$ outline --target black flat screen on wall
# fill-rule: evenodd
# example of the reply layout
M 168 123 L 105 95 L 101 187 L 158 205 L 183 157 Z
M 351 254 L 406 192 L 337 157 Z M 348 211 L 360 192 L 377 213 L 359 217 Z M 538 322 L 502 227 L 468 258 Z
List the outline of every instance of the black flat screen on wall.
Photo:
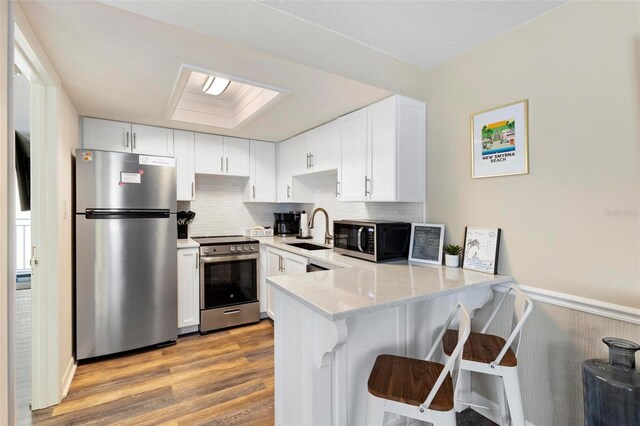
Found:
M 20 133 L 16 131 L 15 134 L 15 155 L 16 153 L 15 163 L 17 178 L 17 183 L 20 202 L 20 207 L 21 211 L 30 211 L 30 177 L 30 140 Z

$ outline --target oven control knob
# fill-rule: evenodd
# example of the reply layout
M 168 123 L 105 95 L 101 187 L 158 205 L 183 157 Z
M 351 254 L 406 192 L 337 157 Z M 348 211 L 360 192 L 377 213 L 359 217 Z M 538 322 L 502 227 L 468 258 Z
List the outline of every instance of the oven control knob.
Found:
M 245 245 L 244 248 L 245 251 L 250 251 L 250 246 Z
M 241 246 L 237 246 L 237 251 L 243 251 L 243 247 Z
M 256 247 L 255 245 L 251 245 L 250 247 L 251 251 L 256 251 Z
M 236 251 L 236 247 L 234 246 L 230 246 L 230 250 L 231 252 L 235 252 Z

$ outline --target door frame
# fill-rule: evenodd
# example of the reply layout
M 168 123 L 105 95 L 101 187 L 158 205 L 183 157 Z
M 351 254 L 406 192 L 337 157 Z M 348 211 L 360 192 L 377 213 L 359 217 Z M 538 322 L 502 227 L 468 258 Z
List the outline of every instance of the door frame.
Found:
M 32 202 L 32 246 L 36 247 L 32 261 L 32 320 L 31 383 L 32 387 L 31 404 L 33 410 L 44 408 L 60 402 L 62 394 L 59 378 L 59 350 L 58 346 L 59 326 L 58 301 L 59 283 L 58 245 L 59 241 L 58 224 L 59 209 L 57 205 L 58 193 L 58 88 L 61 84 L 54 71 L 50 73 L 50 64 L 43 62 L 29 40 L 37 40 L 20 9 L 16 7 L 15 26 L 15 61 L 31 82 L 31 140 L 36 142 L 31 144 Z M 15 328 L 13 328 L 14 340 L 15 345 Z M 37 266 L 33 260 L 37 258 Z

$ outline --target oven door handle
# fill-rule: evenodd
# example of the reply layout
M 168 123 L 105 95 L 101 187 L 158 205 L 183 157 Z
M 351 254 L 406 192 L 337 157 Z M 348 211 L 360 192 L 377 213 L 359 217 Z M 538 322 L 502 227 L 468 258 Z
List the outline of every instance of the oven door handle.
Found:
M 255 254 L 237 255 L 232 255 L 210 256 L 200 256 L 200 263 L 201 265 L 209 263 L 219 263 L 231 261 L 242 260 L 254 260 L 259 258 L 259 253 L 253 253 Z

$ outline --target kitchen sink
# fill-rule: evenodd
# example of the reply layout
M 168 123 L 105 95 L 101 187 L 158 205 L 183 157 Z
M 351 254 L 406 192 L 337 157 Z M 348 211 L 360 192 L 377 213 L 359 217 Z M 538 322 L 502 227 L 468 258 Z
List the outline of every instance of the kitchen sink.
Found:
M 303 242 L 299 243 L 287 243 L 287 246 L 288 245 L 306 250 L 331 250 L 331 247 L 327 247 L 315 244 Z

